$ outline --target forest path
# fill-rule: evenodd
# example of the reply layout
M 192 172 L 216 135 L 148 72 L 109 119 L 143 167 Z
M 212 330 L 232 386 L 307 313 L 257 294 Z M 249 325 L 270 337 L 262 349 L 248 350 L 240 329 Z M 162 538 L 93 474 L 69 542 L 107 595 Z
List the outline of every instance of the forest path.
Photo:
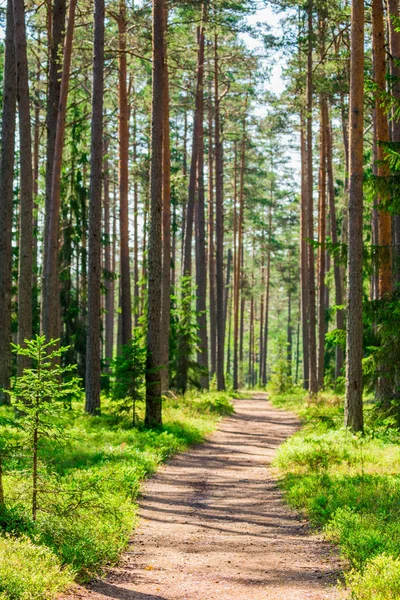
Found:
M 284 502 L 270 469 L 277 447 L 300 426 L 294 415 L 273 407 L 260 392 L 249 399 L 235 401 L 235 414 L 223 420 L 218 429 L 207 442 L 175 457 L 145 484 L 140 504 L 140 523 L 131 543 L 131 550 L 125 553 L 120 565 L 112 570 L 105 580 L 96 580 L 86 588 L 79 588 L 67 599 L 168 600 L 307 600 L 337 599 L 339 595 L 333 586 L 338 578 L 339 562 L 329 545 L 320 538 L 310 534 L 308 527 Z

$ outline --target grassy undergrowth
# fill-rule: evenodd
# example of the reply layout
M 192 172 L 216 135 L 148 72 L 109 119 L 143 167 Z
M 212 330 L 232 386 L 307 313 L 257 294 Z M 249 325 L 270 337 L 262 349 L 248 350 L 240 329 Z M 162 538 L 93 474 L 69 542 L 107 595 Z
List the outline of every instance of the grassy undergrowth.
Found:
M 140 426 L 133 428 L 130 422 L 114 415 L 106 406 L 101 416 L 91 417 L 84 415 L 80 406 L 76 405 L 67 418 L 63 420 L 63 443 L 58 443 L 53 440 L 42 440 L 40 451 L 40 489 L 38 517 L 36 523 L 31 520 L 29 477 L 30 462 L 22 447 L 7 458 L 3 464 L 6 507 L 0 514 L 0 523 L 3 533 L 0 537 L 0 600 L 35 600 L 52 598 L 75 579 L 86 580 L 117 560 L 127 543 L 136 521 L 136 501 L 142 480 L 152 474 L 165 459 L 192 444 L 200 442 L 213 430 L 221 415 L 231 414 L 233 407 L 227 394 L 213 392 L 205 394 L 188 394 L 183 398 L 169 398 L 164 401 L 164 427 L 159 430 L 147 430 Z M 9 431 L 5 425 L 1 430 L 2 437 L 12 436 L 14 447 L 18 448 L 18 430 Z M 12 416 L 11 410 L 2 407 L 0 417 Z
M 289 502 L 292 506 L 305 512 L 313 525 L 324 530 L 327 537 L 339 545 L 342 554 L 349 563 L 346 581 L 353 598 L 359 600 L 389 600 L 400 599 L 400 431 L 392 426 L 391 422 L 378 414 L 372 406 L 366 406 L 366 427 L 364 436 L 354 435 L 343 428 L 343 399 L 333 393 L 323 393 L 318 399 L 310 400 L 306 398 L 303 391 L 298 389 L 282 395 L 270 394 L 274 405 L 295 411 L 303 420 L 304 427 L 280 447 L 276 462 L 283 476 L 282 484 Z

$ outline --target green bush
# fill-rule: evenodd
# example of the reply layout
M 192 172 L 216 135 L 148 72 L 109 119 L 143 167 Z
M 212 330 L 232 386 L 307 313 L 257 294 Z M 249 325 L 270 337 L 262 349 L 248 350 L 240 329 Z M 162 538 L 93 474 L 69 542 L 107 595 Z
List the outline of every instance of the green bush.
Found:
M 284 407 L 288 405 L 300 415 L 305 423 L 304 428 L 287 440 L 278 451 L 276 462 L 283 476 L 282 483 L 288 502 L 306 514 L 313 525 L 323 529 L 327 537 L 339 545 L 342 555 L 348 560 L 352 570 L 347 576 L 348 585 L 356 599 L 382 599 L 400 598 L 396 587 L 399 581 L 398 562 L 400 555 L 400 441 L 398 431 L 373 418 L 373 411 L 367 411 L 365 436 L 354 435 L 340 426 L 343 416 L 342 402 L 326 393 L 315 399 L 306 398 L 303 391 L 303 399 L 289 394 L 279 396 L 274 402 Z M 382 569 L 382 579 L 378 582 L 378 570 Z
M 55 598 L 58 592 L 62 591 L 66 586 L 72 582 L 73 574 L 69 568 L 61 568 L 60 561 L 51 550 L 43 546 L 38 546 L 26 538 L 14 539 L 8 536 L 0 539 L 0 600 L 45 600 Z
M 400 559 L 385 555 L 380 555 L 368 561 L 363 571 L 351 570 L 346 577 L 346 581 L 352 591 L 352 597 L 355 600 L 399 600 L 400 596 Z
M 13 440 L 18 451 L 4 454 L 4 486 L 6 505 L 0 508 L 0 531 L 13 537 L 0 537 L 0 561 L 2 544 L 15 544 L 15 548 L 27 548 L 36 551 L 37 561 L 27 561 L 21 576 L 27 583 L 27 589 L 35 589 L 36 576 L 42 587 L 40 593 L 31 596 L 8 575 L 13 571 L 18 571 L 21 551 L 10 552 L 6 563 L 0 566 L 1 576 L 15 588 L 0 588 L 0 599 L 20 600 L 52 597 L 53 590 L 62 589 L 72 578 L 72 573 L 80 580 L 85 581 L 111 564 L 115 563 L 126 546 L 137 519 L 136 501 L 142 481 L 156 470 L 159 464 L 178 451 L 182 451 L 190 444 L 199 442 L 213 430 L 221 415 L 233 411 L 228 395 L 217 393 L 198 394 L 193 392 L 185 397 L 164 398 L 164 424 L 161 430 L 147 430 L 142 426 L 133 428 L 130 416 L 116 416 L 113 410 L 113 402 L 104 401 L 102 414 L 94 417 L 86 416 L 76 402 L 71 410 L 54 416 L 54 426 L 63 428 L 62 440 L 42 437 L 40 444 L 40 482 L 46 492 L 41 494 L 36 521 L 32 520 L 29 478 L 30 456 L 18 441 L 24 439 L 24 431 L 0 425 L 0 435 Z M 52 574 L 56 566 L 61 574 L 57 576 L 60 587 L 54 588 Z M 1 407 L 0 414 L 11 419 L 13 408 Z M 67 565 L 65 573 L 58 568 L 60 564 Z

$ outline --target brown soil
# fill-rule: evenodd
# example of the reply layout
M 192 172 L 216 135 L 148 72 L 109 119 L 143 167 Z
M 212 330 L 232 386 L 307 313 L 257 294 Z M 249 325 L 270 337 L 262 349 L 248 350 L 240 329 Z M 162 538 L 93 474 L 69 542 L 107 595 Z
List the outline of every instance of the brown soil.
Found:
M 339 561 L 328 544 L 311 533 L 306 523 L 285 504 L 270 469 L 277 447 L 298 428 L 299 424 L 294 415 L 271 407 L 264 394 L 257 394 L 252 399 L 235 401 L 235 415 L 223 420 L 218 429 L 207 442 L 186 453 L 176 456 L 145 484 L 140 506 L 140 524 L 120 565 L 112 570 L 105 580 L 96 580 L 86 588 L 79 588 L 63 599 L 174 600 L 332 600 L 340 597 L 334 587 L 340 571 Z

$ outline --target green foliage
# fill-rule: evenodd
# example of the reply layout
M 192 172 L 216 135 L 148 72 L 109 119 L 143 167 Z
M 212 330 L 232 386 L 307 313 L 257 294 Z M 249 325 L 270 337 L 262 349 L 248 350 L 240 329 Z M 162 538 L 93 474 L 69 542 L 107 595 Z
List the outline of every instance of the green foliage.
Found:
M 383 554 L 368 561 L 363 571 L 352 570 L 346 577 L 346 581 L 352 590 L 352 596 L 357 600 L 398 600 L 400 597 L 400 559 Z
M 42 490 L 39 484 L 38 463 L 39 447 L 42 439 L 47 438 L 59 440 L 64 438 L 64 431 L 61 419 L 65 410 L 66 403 L 70 404 L 72 398 L 79 395 L 79 379 L 71 375 L 75 370 L 75 365 L 68 365 L 64 368 L 57 362 L 69 348 L 65 347 L 56 348 L 59 340 L 51 340 L 46 342 L 45 336 L 37 336 L 32 340 L 25 340 L 25 346 L 14 345 L 14 350 L 18 355 L 27 357 L 32 366 L 24 369 L 23 375 L 17 377 L 10 394 L 14 401 L 14 406 L 19 414 L 19 423 L 24 432 L 24 442 L 29 451 L 32 461 L 32 516 L 36 519 L 38 503 L 38 495 Z
M 111 390 L 112 397 L 116 404 L 117 413 L 131 413 L 133 425 L 136 423 L 136 402 L 143 399 L 143 390 L 146 362 L 146 349 L 141 338 L 136 333 L 130 343 L 122 348 L 122 356 L 117 356 L 113 361 L 111 366 L 112 370 L 113 380 Z
M 400 518 L 398 509 L 400 505 L 400 432 L 383 421 L 376 419 L 373 411 L 367 411 L 365 436 L 357 436 L 342 428 L 343 416 L 343 405 L 341 399 L 327 393 L 313 401 L 306 398 L 302 397 L 279 396 L 271 400 L 281 406 L 287 406 L 301 414 L 306 426 L 298 433 L 283 444 L 278 453 L 276 463 L 283 475 L 282 486 L 291 505 L 305 512 L 315 526 L 323 528 L 327 537 L 339 545 L 342 553 L 348 560 L 352 568 L 346 578 L 355 599 L 396 598 L 392 590 L 399 580 L 395 570 L 400 553 Z
M 293 381 L 290 370 L 290 366 L 287 360 L 279 359 L 274 365 L 273 370 L 270 381 L 270 386 L 272 391 L 278 394 L 282 394 L 292 389 L 293 385 Z
M 3 541 L 15 540 L 16 544 L 25 542 L 36 551 L 37 560 L 32 562 L 32 567 L 38 572 L 43 571 L 43 594 L 31 598 L 50 598 L 53 591 L 52 569 L 47 567 L 47 557 L 52 557 L 55 565 L 69 565 L 64 576 L 57 576 L 55 580 L 60 588 L 70 581 L 73 573 L 81 580 L 88 580 L 108 565 L 115 563 L 126 546 L 137 519 L 136 501 L 142 481 L 156 470 L 161 463 L 174 453 L 185 449 L 189 444 L 201 442 L 205 435 L 209 434 L 222 414 L 229 414 L 233 409 L 227 394 L 219 393 L 198 394 L 191 393 L 184 397 L 173 397 L 164 399 L 164 425 L 162 429 L 148 430 L 140 427 L 132 428 L 130 419 L 115 415 L 112 402 L 104 401 L 102 416 L 88 417 L 76 402 L 72 410 L 53 416 L 56 429 L 63 427 L 64 443 L 55 445 L 53 437 L 43 437 L 40 446 L 41 470 L 41 484 L 46 492 L 39 505 L 36 521 L 31 516 L 31 486 L 27 485 L 26 474 L 31 462 L 30 455 L 21 450 L 25 434 L 23 430 L 2 426 L 0 432 L 2 436 L 19 447 L 19 452 L 4 457 L 5 474 L 4 482 L 7 505 L 0 510 L 0 525 L 3 532 L 11 534 L 13 538 L 0 538 L 0 555 Z M 19 554 L 11 552 L 8 560 L 9 570 L 19 571 Z M 21 576 L 28 582 L 36 576 L 27 563 Z M 0 414 L 7 420 L 12 414 L 12 409 L 3 407 Z M 17 600 L 32 597 L 19 592 L 12 596 L 3 596 Z
M 69 568 L 62 568 L 60 562 L 51 550 L 42 546 L 38 546 L 25 537 L 14 539 L 8 536 L 0 538 L 0 600 L 49 600 L 55 598 L 66 586 L 72 582 L 73 574 Z

